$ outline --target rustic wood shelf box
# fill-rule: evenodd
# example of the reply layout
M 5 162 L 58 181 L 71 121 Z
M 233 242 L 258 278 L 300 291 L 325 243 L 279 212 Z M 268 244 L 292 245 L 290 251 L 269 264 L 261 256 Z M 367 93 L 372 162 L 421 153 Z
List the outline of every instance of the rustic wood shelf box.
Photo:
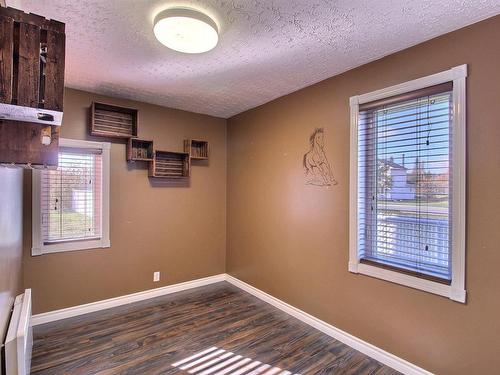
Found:
M 117 106 L 103 103 L 93 102 L 91 108 L 90 131 L 90 135 L 119 138 L 136 138 L 138 133 L 138 128 L 137 124 L 138 120 L 138 110 L 136 109 Z
M 56 167 L 58 162 L 58 142 L 63 113 L 64 73 L 65 65 L 65 23 L 46 19 L 38 15 L 0 6 L 0 163 L 10 163 L 35 166 Z
M 190 158 L 188 153 L 177 152 L 161 151 L 156 150 L 154 153 L 153 161 L 149 164 L 149 177 L 172 179 L 185 178 L 190 177 Z
M 127 161 L 153 161 L 153 141 L 133 138 L 129 138 L 127 145 Z
M 198 160 L 205 160 L 209 158 L 209 142 L 207 141 L 192 139 L 184 140 L 184 151 L 190 154 L 190 158 Z

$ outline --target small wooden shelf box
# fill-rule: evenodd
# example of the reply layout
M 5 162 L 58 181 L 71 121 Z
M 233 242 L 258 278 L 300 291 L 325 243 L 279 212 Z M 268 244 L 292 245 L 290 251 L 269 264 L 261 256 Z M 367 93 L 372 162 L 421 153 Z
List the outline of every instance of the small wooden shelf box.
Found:
M 153 161 L 153 141 L 134 138 L 129 138 L 127 145 L 127 161 L 149 161 L 147 162 Z
M 184 142 L 184 151 L 190 154 L 191 159 L 200 160 L 205 160 L 209 158 L 209 143 L 208 141 L 192 139 L 185 139 Z
M 153 161 L 149 165 L 149 177 L 171 179 L 186 178 L 190 176 L 190 158 L 188 153 L 164 151 L 157 151 L 154 152 Z

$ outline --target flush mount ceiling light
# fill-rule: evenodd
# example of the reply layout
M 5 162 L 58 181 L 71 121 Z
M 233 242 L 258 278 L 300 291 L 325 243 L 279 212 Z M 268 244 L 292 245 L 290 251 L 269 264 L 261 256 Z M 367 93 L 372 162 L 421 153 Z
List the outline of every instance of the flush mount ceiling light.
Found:
M 208 16 L 196 10 L 183 8 L 167 9 L 161 12 L 155 17 L 154 24 L 154 33 L 157 39 L 164 45 L 176 51 L 187 53 L 201 53 L 206 52 L 212 49 L 217 45 L 218 39 L 218 29 L 216 23 Z

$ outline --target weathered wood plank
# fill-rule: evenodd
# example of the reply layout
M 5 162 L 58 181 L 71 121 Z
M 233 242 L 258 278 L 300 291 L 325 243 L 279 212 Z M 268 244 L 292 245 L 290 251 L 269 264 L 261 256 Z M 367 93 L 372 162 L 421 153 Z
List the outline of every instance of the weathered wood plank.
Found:
M 38 107 L 39 93 L 39 85 L 40 65 L 39 61 L 40 43 L 40 27 L 25 23 L 19 23 L 19 66 L 18 71 L 17 102 L 18 105 L 33 107 Z
M 63 111 L 64 78 L 65 60 L 65 34 L 49 30 L 47 33 L 47 60 L 45 72 L 45 90 L 44 97 L 45 99 L 44 108 L 52 110 Z
M 58 163 L 58 149 L 60 126 L 51 126 L 52 143 L 47 146 L 41 144 L 42 131 L 46 126 L 38 124 L 4 120 L 0 120 L 0 163 L 31 164 L 35 165 L 56 167 Z
M 12 100 L 12 86 L 13 64 L 13 30 L 14 22 L 12 18 L 3 16 L 0 15 L 0 102 L 10 104 Z
M 17 9 L 9 7 L 0 7 L 0 14 L 11 18 L 15 21 L 34 25 L 42 27 L 43 29 L 50 30 L 62 33 L 66 32 L 65 31 L 65 24 L 61 22 L 47 19 L 41 16 L 31 13 L 26 13 Z

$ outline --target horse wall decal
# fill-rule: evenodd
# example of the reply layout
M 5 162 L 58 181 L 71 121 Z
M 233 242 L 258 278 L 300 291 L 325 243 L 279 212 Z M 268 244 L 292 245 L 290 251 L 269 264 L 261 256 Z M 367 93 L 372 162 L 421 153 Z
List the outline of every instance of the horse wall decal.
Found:
M 310 146 L 310 150 L 303 156 L 303 165 L 305 172 L 306 180 L 306 184 L 320 186 L 330 186 L 338 184 L 334 177 L 324 149 L 324 128 L 316 128 L 309 138 Z

